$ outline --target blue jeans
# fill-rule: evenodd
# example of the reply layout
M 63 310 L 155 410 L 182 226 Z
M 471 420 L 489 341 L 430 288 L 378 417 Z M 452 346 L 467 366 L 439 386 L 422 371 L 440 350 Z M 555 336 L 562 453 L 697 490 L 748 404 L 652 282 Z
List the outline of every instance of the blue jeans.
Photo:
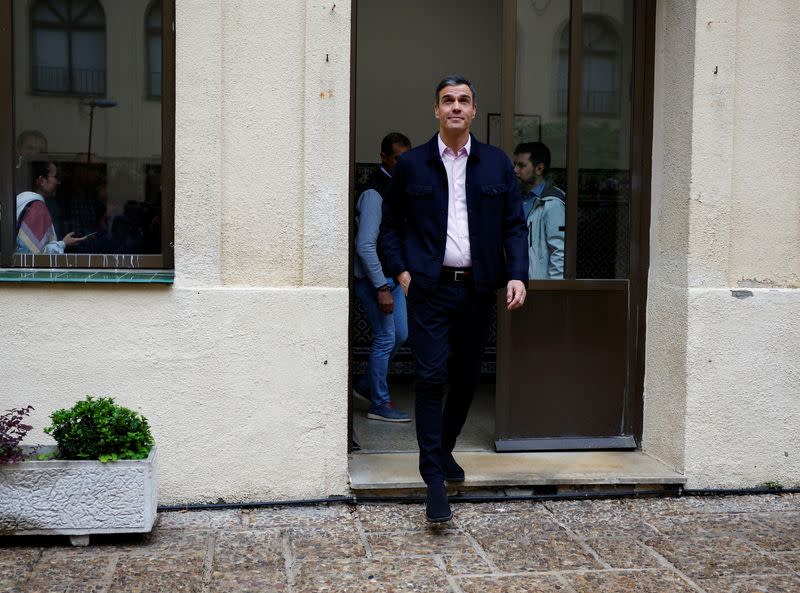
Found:
M 401 286 L 391 279 L 387 279 L 394 302 L 393 314 L 386 314 L 381 311 L 378 304 L 376 290 L 367 278 L 356 278 L 354 287 L 357 296 L 361 302 L 366 319 L 370 326 L 373 337 L 373 341 L 367 368 L 367 373 L 356 382 L 356 390 L 370 397 L 373 406 L 380 406 L 389 403 L 389 395 L 387 376 L 389 364 L 399 348 L 407 340 L 408 332 L 406 302 Z

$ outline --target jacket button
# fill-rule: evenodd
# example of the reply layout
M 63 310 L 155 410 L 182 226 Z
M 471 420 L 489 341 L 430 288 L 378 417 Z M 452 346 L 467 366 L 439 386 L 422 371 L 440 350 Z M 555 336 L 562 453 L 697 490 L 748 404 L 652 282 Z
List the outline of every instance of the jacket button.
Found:
M 441 209 L 441 213 L 444 214 L 446 213 L 446 209 Z

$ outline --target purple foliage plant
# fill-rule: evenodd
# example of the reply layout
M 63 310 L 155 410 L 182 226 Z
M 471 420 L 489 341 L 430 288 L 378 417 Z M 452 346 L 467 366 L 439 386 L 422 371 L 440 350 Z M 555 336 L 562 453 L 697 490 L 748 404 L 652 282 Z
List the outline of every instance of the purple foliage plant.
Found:
M 28 431 L 32 429 L 31 425 L 23 423 L 24 418 L 35 408 L 29 405 L 28 407 L 7 410 L 4 414 L 0 415 L 0 464 L 5 463 L 16 463 L 23 460 L 23 454 L 20 444 L 25 437 Z

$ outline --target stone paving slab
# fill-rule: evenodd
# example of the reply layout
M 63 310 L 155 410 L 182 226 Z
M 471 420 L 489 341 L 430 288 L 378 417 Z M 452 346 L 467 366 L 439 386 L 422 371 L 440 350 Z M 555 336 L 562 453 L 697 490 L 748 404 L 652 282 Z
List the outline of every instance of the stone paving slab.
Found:
M 661 498 L 535 502 L 454 503 L 455 520 L 443 526 L 426 524 L 422 504 L 327 505 L 160 513 L 153 533 L 123 536 L 93 536 L 89 548 L 70 548 L 67 538 L 0 538 L 0 593 L 252 593 L 280 592 L 369 593 L 441 592 L 454 593 L 800 593 L 800 496 L 792 495 Z

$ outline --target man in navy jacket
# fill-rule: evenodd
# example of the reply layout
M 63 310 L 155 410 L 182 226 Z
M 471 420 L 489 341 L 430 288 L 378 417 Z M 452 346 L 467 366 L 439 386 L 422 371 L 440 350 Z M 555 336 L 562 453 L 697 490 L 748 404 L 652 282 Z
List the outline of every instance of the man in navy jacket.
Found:
M 469 132 L 477 111 L 474 87 L 466 78 L 451 76 L 440 81 L 435 92 L 435 113 L 440 130 L 429 142 L 405 153 L 398 161 L 384 202 L 380 241 L 385 258 L 387 275 L 397 279 L 407 296 L 409 339 L 416 367 L 416 428 L 420 453 L 419 470 L 428 488 L 426 514 L 431 522 L 445 522 L 452 517 L 444 482 L 464 481 L 464 472 L 451 455 L 466 418 L 480 374 L 480 362 L 487 336 L 491 310 L 497 289 L 505 286 L 507 307 L 510 311 L 524 305 L 528 267 L 527 237 L 519 188 L 511 161 L 498 148 L 478 142 Z M 442 412 L 443 388 L 449 377 L 450 390 Z

